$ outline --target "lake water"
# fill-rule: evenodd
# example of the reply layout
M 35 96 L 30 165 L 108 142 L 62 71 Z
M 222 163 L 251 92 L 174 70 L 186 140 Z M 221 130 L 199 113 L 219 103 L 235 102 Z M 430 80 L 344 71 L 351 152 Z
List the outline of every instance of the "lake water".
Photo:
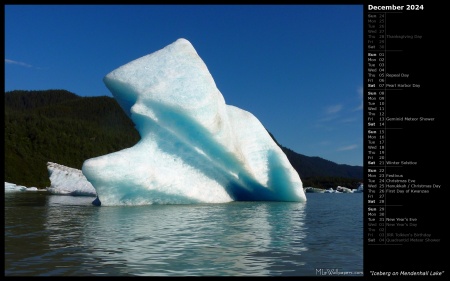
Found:
M 182 205 L 158 205 L 127 207 L 96 207 L 91 204 L 94 198 L 50 195 L 45 192 L 5 192 L 5 275 L 40 276 L 265 276 L 363 275 L 363 194 L 329 194 L 307 193 L 307 203 L 267 202 L 236 202 L 220 204 Z

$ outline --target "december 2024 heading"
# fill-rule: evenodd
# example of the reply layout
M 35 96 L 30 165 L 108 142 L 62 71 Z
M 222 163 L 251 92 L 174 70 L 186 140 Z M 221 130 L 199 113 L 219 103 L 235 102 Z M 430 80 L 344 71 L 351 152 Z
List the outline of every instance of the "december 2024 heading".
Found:
M 371 11 L 394 11 L 413 10 L 424 10 L 424 5 L 390 5 L 386 6 L 378 5 L 368 5 L 368 10 Z M 406 6 L 406 10 L 405 8 Z

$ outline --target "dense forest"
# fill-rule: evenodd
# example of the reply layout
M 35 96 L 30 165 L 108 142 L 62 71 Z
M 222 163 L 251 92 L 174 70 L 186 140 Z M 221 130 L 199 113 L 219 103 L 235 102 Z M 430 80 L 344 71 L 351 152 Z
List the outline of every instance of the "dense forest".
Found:
M 270 135 L 286 155 L 294 169 L 298 172 L 302 180 L 304 187 L 310 186 L 318 188 L 322 188 L 326 189 L 331 187 L 335 188 L 338 186 L 344 186 L 349 188 L 356 189 L 359 184 L 363 182 L 363 167 L 359 166 L 354 166 L 343 164 L 338 164 L 328 160 L 318 157 L 313 157 L 307 156 L 297 153 L 290 149 L 285 147 L 278 143 L 274 136 L 269 132 Z
M 5 181 L 30 187 L 44 188 L 50 186 L 46 163 L 53 162 L 77 169 L 81 169 L 84 160 L 116 151 L 132 146 L 138 142 L 140 137 L 132 122 L 113 98 L 104 96 L 98 97 L 81 97 L 65 90 L 47 90 L 43 91 L 13 91 L 5 93 Z M 335 187 L 339 185 L 355 189 L 362 180 L 363 170 L 360 166 L 339 165 L 333 162 L 317 157 L 310 157 L 299 154 L 281 145 L 277 142 L 299 174 L 305 186 L 312 186 L 320 188 Z

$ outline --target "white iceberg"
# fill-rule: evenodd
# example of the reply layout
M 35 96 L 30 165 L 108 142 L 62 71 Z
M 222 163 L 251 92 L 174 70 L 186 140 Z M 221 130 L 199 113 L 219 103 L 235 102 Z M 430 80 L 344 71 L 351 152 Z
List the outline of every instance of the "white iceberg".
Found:
M 51 182 L 51 186 L 47 188 L 47 192 L 54 194 L 62 195 L 85 196 L 97 196 L 96 191 L 90 182 L 86 178 L 82 173 L 82 171 L 77 169 L 72 168 L 62 165 L 56 163 L 48 162 L 47 165 L 47 169 L 49 174 L 49 178 Z
M 341 186 L 337 186 L 336 191 L 338 191 L 342 193 L 352 193 L 355 192 L 351 189 L 346 187 Z
M 158 51 L 135 60 L 114 70 L 104 78 L 104 82 L 120 105 L 132 120 L 141 136 L 141 140 L 134 146 L 117 152 L 86 160 L 82 168 L 83 173 L 96 190 L 98 197 L 93 203 L 108 206 L 117 205 L 219 203 L 234 201 L 291 201 L 302 202 L 306 201 L 301 179 L 285 155 L 272 139 L 264 127 L 255 116 L 244 110 L 226 104 L 206 66 L 191 44 L 184 38 L 177 41 Z
M 360 183 L 357 189 L 353 191 L 355 192 L 353 193 L 363 193 L 364 189 L 364 187 L 363 183 Z
M 5 182 L 5 192 L 14 192 L 31 191 L 41 191 L 36 187 L 28 187 L 20 185 L 17 185 L 13 183 Z
M 5 192 L 11 192 L 26 191 L 27 189 L 27 187 L 19 185 L 17 185 L 13 183 L 5 182 Z

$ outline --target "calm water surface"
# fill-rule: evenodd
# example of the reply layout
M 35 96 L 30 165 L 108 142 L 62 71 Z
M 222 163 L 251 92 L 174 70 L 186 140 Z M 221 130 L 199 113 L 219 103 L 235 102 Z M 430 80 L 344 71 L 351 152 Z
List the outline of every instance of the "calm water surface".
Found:
M 5 194 L 5 275 L 78 276 L 108 275 L 115 276 L 268 276 L 313 276 L 330 272 L 349 275 L 361 275 L 363 268 L 363 213 L 363 194 L 323 194 L 307 193 L 307 203 L 265 202 L 236 202 L 221 204 L 179 205 L 158 205 L 127 207 L 97 207 L 90 205 L 94 198 L 51 195 L 44 192 L 14 192 Z

